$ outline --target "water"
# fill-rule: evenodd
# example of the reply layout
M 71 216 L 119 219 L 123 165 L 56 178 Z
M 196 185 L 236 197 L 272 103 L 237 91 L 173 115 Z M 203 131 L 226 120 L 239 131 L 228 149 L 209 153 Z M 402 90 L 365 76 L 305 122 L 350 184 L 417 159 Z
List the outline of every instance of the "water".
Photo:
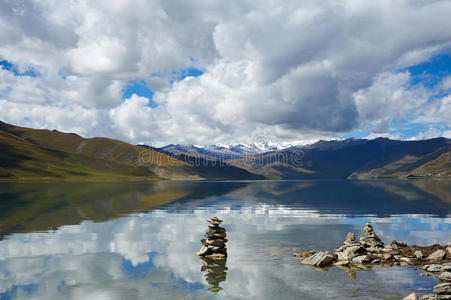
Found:
M 400 299 L 412 292 L 429 293 L 438 281 L 430 277 L 419 277 L 420 270 L 398 267 L 386 268 L 376 267 L 355 273 L 334 267 L 327 271 L 307 268 L 301 265 L 292 253 L 315 249 L 332 249 L 342 243 L 348 230 L 362 236 L 365 222 L 371 221 L 380 237 L 387 243 L 394 239 L 418 245 L 450 242 L 451 181 L 296 181 L 216 182 L 92 183 L 0 183 L 0 299 L 269 299 Z M 206 218 L 216 215 L 223 219 L 228 233 L 228 259 L 222 262 L 203 261 L 193 254 L 201 247 L 200 240 L 207 226 Z

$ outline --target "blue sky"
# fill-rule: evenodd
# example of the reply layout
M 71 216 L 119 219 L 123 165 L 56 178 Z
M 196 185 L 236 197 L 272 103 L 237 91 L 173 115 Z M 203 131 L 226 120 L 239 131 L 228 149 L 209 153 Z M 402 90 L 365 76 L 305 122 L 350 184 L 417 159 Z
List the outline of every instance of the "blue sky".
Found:
M 125 86 L 122 92 L 122 100 L 129 99 L 134 93 L 138 96 L 147 98 L 149 100 L 148 107 L 154 108 L 159 105 L 155 102 L 153 100 L 154 91 L 150 89 L 144 80 L 132 80 Z M 202 70 L 191 67 L 176 71 L 172 71 L 170 77 L 165 79 L 171 84 L 175 83 L 174 82 L 183 80 L 187 77 L 197 77 L 203 74 Z M 163 77 L 159 74 L 154 74 L 150 77 Z
M 429 59 L 423 62 L 395 71 L 396 72 L 409 72 L 411 77 L 408 89 L 414 89 L 420 87 L 425 87 L 433 92 L 433 96 L 430 97 L 428 101 L 431 102 L 438 101 L 442 98 L 449 96 L 449 90 L 442 90 L 440 86 L 442 83 L 443 79 L 451 75 L 451 52 L 445 52 L 433 56 Z M 429 130 L 436 130 L 439 132 L 449 130 L 451 129 L 445 122 L 432 122 L 427 124 L 421 123 L 416 123 L 414 118 L 406 119 L 392 119 L 389 124 L 390 129 L 387 133 L 392 136 L 398 136 L 402 139 L 407 139 L 416 136 L 422 132 Z M 372 132 L 368 130 L 356 130 L 342 135 L 343 138 L 363 138 L 371 136 Z

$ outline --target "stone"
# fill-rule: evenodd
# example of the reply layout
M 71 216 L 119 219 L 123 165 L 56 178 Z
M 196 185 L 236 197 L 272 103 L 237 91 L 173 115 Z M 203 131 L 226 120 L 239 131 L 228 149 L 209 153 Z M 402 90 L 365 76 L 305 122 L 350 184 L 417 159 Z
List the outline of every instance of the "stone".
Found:
M 206 234 L 206 237 L 209 239 L 223 239 L 227 236 L 225 232 L 223 233 L 218 233 L 210 234 Z
M 446 251 L 440 249 L 438 250 L 437 250 L 428 256 L 426 259 L 429 260 L 435 261 L 444 259 L 446 255 Z
M 440 300 L 450 300 L 451 298 L 451 294 L 440 294 L 442 295 L 437 295 L 437 298 L 435 299 Z
M 441 265 L 443 270 L 446 271 L 451 271 L 451 263 L 446 263 Z
M 437 296 L 433 294 L 426 294 L 428 295 L 423 295 L 422 299 L 425 300 L 437 300 Z
M 446 271 L 442 273 L 437 277 L 441 280 L 444 281 L 451 281 L 451 272 Z
M 206 245 L 210 245 L 218 247 L 224 247 L 225 245 L 225 241 L 220 239 L 213 240 L 207 239 L 205 242 Z
M 327 251 L 321 251 L 309 257 L 304 258 L 301 262 L 302 264 L 314 266 L 319 267 L 325 266 L 335 261 L 335 258 Z
M 438 294 L 451 294 L 451 283 L 449 282 L 442 282 L 433 287 L 433 291 Z
M 431 264 L 433 265 L 429 265 L 426 269 L 427 271 L 432 272 L 438 272 L 442 271 L 442 266 L 437 264 Z
M 393 256 L 392 255 L 388 253 L 384 253 L 383 256 L 384 259 L 387 260 L 391 259 Z
M 337 256 L 338 260 L 343 261 L 351 261 L 357 254 L 355 253 L 361 253 L 364 251 L 364 247 L 360 246 L 352 246 L 354 247 L 349 247 L 344 250 L 344 251 L 335 253 L 337 254 Z
M 370 259 L 368 255 L 362 255 L 358 256 L 352 259 L 353 264 L 354 263 L 361 264 L 366 263 L 370 261 Z
M 422 251 L 418 250 L 417 249 L 414 253 L 414 256 L 415 254 L 416 258 L 421 259 L 423 258 L 423 254 Z
M 348 232 L 347 236 L 346 237 L 345 241 L 351 243 L 355 242 L 355 234 L 352 232 Z
M 451 246 L 449 246 L 446 248 L 447 256 L 450 257 L 451 257 Z
M 214 218 L 210 218 L 207 220 L 210 224 L 215 225 L 220 225 L 223 221 L 216 217 L 212 217 Z
M 211 234 L 220 233 L 224 233 L 225 231 L 225 229 L 221 227 L 216 227 L 212 228 L 209 228 L 206 232 L 207 235 Z
M 406 257 L 402 257 L 401 256 L 400 261 L 408 263 L 410 263 L 414 260 L 413 259 Z
M 414 293 L 412 293 L 407 296 L 402 299 L 404 300 L 417 300 L 419 299 L 417 295 Z
M 376 253 L 381 253 L 382 249 L 383 248 L 378 247 L 374 247 L 372 246 L 366 249 L 367 252 Z

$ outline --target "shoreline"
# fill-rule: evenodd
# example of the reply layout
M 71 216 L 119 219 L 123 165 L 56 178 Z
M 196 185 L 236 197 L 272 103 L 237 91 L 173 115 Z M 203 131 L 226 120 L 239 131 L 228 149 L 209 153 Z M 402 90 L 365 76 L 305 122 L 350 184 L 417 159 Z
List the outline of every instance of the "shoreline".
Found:
M 349 232 L 342 246 L 335 248 L 333 253 L 326 251 L 318 251 L 314 250 L 301 253 L 293 253 L 294 256 L 302 259 L 301 264 L 305 266 L 322 270 L 327 270 L 333 267 L 338 267 L 343 269 L 347 272 L 349 279 L 355 279 L 355 273 L 375 266 L 386 267 L 400 266 L 401 267 L 415 267 L 424 271 L 421 276 L 433 276 L 441 281 L 432 290 L 437 294 L 432 294 L 424 295 L 422 299 L 427 300 L 432 300 L 451 299 L 451 243 L 444 245 L 435 244 L 428 246 L 407 245 L 406 243 L 393 240 L 389 245 L 385 245 L 377 235 L 371 224 L 367 223 L 364 229 L 365 236 L 356 241 L 354 233 Z M 412 294 L 404 299 L 419 299 L 416 294 Z

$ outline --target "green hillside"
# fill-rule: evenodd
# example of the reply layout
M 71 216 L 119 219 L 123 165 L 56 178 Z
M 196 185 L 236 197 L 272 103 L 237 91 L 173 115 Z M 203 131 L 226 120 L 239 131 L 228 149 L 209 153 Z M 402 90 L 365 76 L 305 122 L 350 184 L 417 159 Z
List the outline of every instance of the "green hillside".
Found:
M 451 151 L 442 154 L 437 158 L 426 163 L 416 168 L 407 174 L 406 173 L 406 177 L 424 177 L 447 178 L 451 178 Z
M 143 167 L 132 167 L 128 165 L 101 159 L 92 158 L 82 155 L 69 153 L 56 150 L 45 149 L 13 134 L 6 132 L 0 130 L 0 178 L 4 179 L 39 180 L 67 179 L 76 180 L 116 180 L 139 179 L 143 180 L 154 179 L 160 179 L 157 175 L 148 169 Z
M 159 151 L 151 147 L 144 147 L 132 145 L 121 141 L 103 137 L 85 138 L 73 133 L 63 133 L 55 130 L 24 128 L 0 122 L 0 130 L 9 140 L 4 143 L 5 150 L 3 154 L 3 161 L 0 165 L 0 173 L 4 177 L 25 179 L 32 178 L 69 178 L 73 179 L 84 178 L 88 172 L 90 177 L 95 174 L 103 178 L 106 174 L 97 174 L 99 172 L 124 176 L 151 176 L 172 179 L 194 180 L 213 179 L 262 179 L 262 177 L 251 173 L 246 170 L 231 166 L 206 163 L 190 163 L 194 161 L 187 156 L 179 157 Z M 32 162 L 39 151 L 46 153 L 59 153 L 58 155 L 65 155 L 72 160 L 77 159 L 75 166 L 61 165 L 61 159 L 44 159 L 40 159 L 39 166 L 35 166 L 36 162 Z M 31 145 L 34 153 L 27 153 L 21 160 L 17 157 L 25 147 L 21 150 L 13 149 L 22 147 L 14 143 Z M 22 161 L 20 170 L 15 166 L 8 165 L 9 157 L 16 161 Z M 81 165 L 85 166 L 91 170 L 79 171 Z M 114 169 L 101 169 L 107 166 Z M 22 164 L 26 164 L 26 169 Z

